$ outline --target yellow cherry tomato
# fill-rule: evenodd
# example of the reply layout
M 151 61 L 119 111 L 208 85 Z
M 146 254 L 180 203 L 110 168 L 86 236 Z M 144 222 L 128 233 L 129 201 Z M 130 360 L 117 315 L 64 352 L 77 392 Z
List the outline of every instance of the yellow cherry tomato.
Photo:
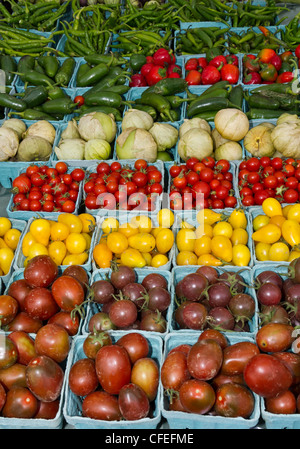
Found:
M 232 243 L 233 246 L 238 244 L 242 244 L 246 245 L 248 242 L 248 236 L 249 238 L 247 231 L 243 228 L 236 228 L 235 230 L 234 228 L 232 235 L 230 239 Z
M 233 229 L 241 228 L 246 229 L 247 225 L 247 218 L 245 212 L 241 209 L 235 209 L 230 215 L 228 219 L 228 223 L 232 226 Z
M 211 254 L 204 254 L 200 255 L 197 261 L 197 264 L 203 266 L 203 265 L 208 266 L 221 266 L 222 264 L 221 260 L 220 260 Z
M 176 239 L 176 244 L 179 251 L 193 251 L 194 249 L 194 245 L 196 237 L 196 235 L 194 231 L 190 229 L 180 229 L 177 234 Z
M 213 236 L 222 235 L 223 235 L 229 238 L 230 239 L 232 235 L 233 231 L 233 229 L 230 223 L 224 221 L 224 222 L 217 222 L 213 228 Z
M 57 265 L 61 265 L 67 253 L 67 249 L 65 243 L 61 241 L 54 241 L 49 244 L 48 251 L 48 253 L 51 258 Z
M 70 230 L 68 226 L 64 223 L 57 222 L 53 222 L 50 232 L 50 237 L 52 241 L 62 241 L 66 239 L 70 233 Z
M 86 252 L 78 254 L 68 254 L 63 260 L 62 265 L 67 265 L 65 266 L 74 265 L 84 265 L 88 259 L 88 253 Z
M 195 230 L 195 227 L 190 223 L 184 220 L 184 222 L 183 220 L 180 224 L 180 228 L 183 228 L 181 229 L 185 228 Z
M 95 217 L 88 213 L 82 213 L 78 215 L 78 216 L 82 223 L 82 232 L 88 233 L 93 232 L 96 226 L 96 222 Z
M 214 256 L 226 262 L 230 262 L 232 261 L 233 253 L 233 249 L 232 244 L 229 238 L 225 236 L 219 235 L 220 236 L 216 236 L 211 239 L 211 251 Z
M 199 225 L 196 229 L 195 234 L 196 232 L 196 238 L 199 238 L 205 235 L 211 238 L 213 237 L 213 227 L 210 225 L 205 223 L 204 225 Z
M 151 266 L 152 260 L 152 255 L 149 253 L 141 253 L 146 262 L 147 267 L 148 266 Z
M 288 214 L 290 210 L 290 209 L 294 206 L 290 204 L 288 205 L 287 205 L 282 208 L 282 212 L 283 216 L 287 219 L 288 218 Z
M 46 246 L 50 243 L 49 242 L 51 231 L 51 226 L 48 220 L 47 220 L 43 218 L 37 218 L 39 219 L 34 219 L 30 226 L 29 230 L 32 234 L 36 240 L 38 242 Z
M 258 243 L 257 243 L 255 247 L 255 251 L 256 259 L 259 261 L 265 261 L 269 260 L 269 251 L 271 247 L 271 244 L 260 242 Z
M 24 256 L 27 257 L 29 256 L 29 249 L 32 245 L 33 243 L 37 243 L 37 241 L 30 231 L 29 232 L 25 234 L 22 240 L 22 251 Z
M 294 250 L 292 252 L 291 250 L 288 260 L 288 262 L 291 262 L 296 259 L 300 257 L 300 251 Z
M 271 244 L 276 242 L 280 239 L 281 235 L 281 229 L 277 226 L 274 224 L 268 224 L 258 229 L 257 231 L 252 234 L 252 239 L 256 242 L 260 242 L 269 243 Z
M 253 220 L 253 230 L 256 231 L 262 227 L 268 224 L 270 220 L 270 219 L 268 216 L 264 215 L 260 214 L 262 215 L 257 215 Z
M 8 246 L 5 242 L 3 238 L 1 236 L 0 239 L 0 248 L 7 248 Z
M 157 235 L 155 240 L 156 242 L 156 247 L 159 253 L 164 254 L 168 253 L 171 249 L 174 243 L 175 238 L 173 233 L 171 229 L 167 228 L 163 228 Z
M 83 253 L 86 249 L 86 241 L 84 237 L 83 237 L 81 233 L 77 233 L 73 232 L 75 233 L 70 233 L 65 241 L 66 246 L 67 250 L 70 254 L 78 254 Z
M 121 255 L 121 263 L 132 268 L 142 268 L 146 265 L 146 261 L 142 254 L 139 250 L 132 248 L 127 248 Z
M 178 252 L 176 259 L 176 263 L 181 266 L 184 265 L 196 265 L 198 264 L 198 260 L 196 255 L 194 252 L 186 250 L 185 250 Z
M 290 245 L 293 247 L 299 245 L 300 241 L 300 225 L 297 221 L 288 219 L 282 224 L 281 230 L 283 239 Z
M 74 233 L 72 232 L 78 233 L 82 232 L 83 226 L 81 219 L 78 216 L 71 213 L 63 213 L 58 216 L 57 221 L 60 223 L 64 223 L 69 227 L 70 231 L 70 233 Z
M 154 237 L 151 233 L 146 233 L 142 232 L 128 238 L 128 243 L 130 247 L 138 250 L 141 252 L 150 252 L 155 248 L 156 242 L 155 238 Z
M 168 257 L 164 254 L 157 254 L 152 258 L 151 262 L 151 266 L 155 268 L 163 267 L 163 266 L 169 262 Z
M 107 245 L 108 247 L 113 253 L 120 254 L 128 248 L 128 239 L 123 234 L 118 232 L 119 231 L 113 231 L 107 235 Z
M 262 208 L 264 213 L 269 217 L 271 217 L 275 215 L 282 215 L 282 208 L 281 203 L 275 198 L 270 198 L 272 197 L 265 199 L 262 204 Z
M 166 228 L 171 228 L 174 223 L 174 213 L 170 210 L 166 208 L 164 208 L 160 210 L 157 215 L 157 219 L 159 226 Z
M 153 235 L 156 240 L 156 238 L 157 236 L 161 230 L 165 229 L 167 229 L 160 226 L 156 227 L 152 227 L 154 228 L 151 230 L 151 235 Z
M 197 222 L 200 224 L 204 223 L 212 225 L 221 220 L 222 218 L 222 214 L 220 213 L 216 213 L 215 211 L 206 208 L 199 211 L 196 216 Z
M 277 225 L 280 229 L 282 226 L 282 225 L 286 219 L 283 215 L 275 215 L 271 217 L 269 223 Z
M 285 217 L 289 220 L 293 220 L 298 222 L 299 224 L 300 222 L 300 204 L 296 204 L 294 205 L 290 205 L 290 207 L 287 213 L 287 217 Z
M 201 255 L 206 254 L 210 254 L 211 252 L 211 239 L 209 236 L 203 235 L 202 237 L 198 238 L 195 240 L 194 249 L 195 254 L 199 257 Z
M 119 232 L 126 236 L 127 238 L 133 235 L 135 235 L 139 233 L 139 230 L 137 226 L 127 222 L 126 223 L 120 224 L 118 229 L 118 233 Z
M 30 246 L 29 251 L 28 258 L 30 259 L 36 256 L 43 255 L 48 255 L 48 250 L 46 246 L 38 242 L 36 243 L 34 243 Z
M 17 247 L 21 235 L 21 231 L 15 228 L 11 228 L 6 232 L 4 236 L 4 240 L 7 246 L 13 250 L 15 250 Z
M 101 226 L 101 228 L 104 234 L 109 234 L 110 232 L 114 232 L 118 231 L 119 226 L 119 222 L 116 218 L 112 217 L 107 217 L 103 222 Z
M 81 235 L 85 238 L 86 242 L 86 250 L 89 250 L 91 246 L 92 237 L 91 236 L 89 233 L 82 232 Z
M 268 253 L 269 260 L 274 261 L 288 261 L 289 256 L 290 254 L 289 247 L 283 242 L 277 242 L 273 244 L 272 244 L 269 250 L 269 255 Z
M 106 242 L 98 242 L 100 243 L 96 244 L 93 250 L 93 257 L 96 264 L 99 268 L 110 268 L 111 262 L 113 258 L 113 254 L 111 250 L 107 246 Z
M 0 237 L 3 237 L 8 230 L 12 228 L 12 225 L 10 220 L 6 217 L 0 217 Z
M 12 249 L 10 248 L 1 248 L 0 251 L 0 267 L 5 276 L 6 275 L 9 273 L 12 262 L 14 257 L 14 253 Z
M 138 216 L 132 217 L 130 223 L 137 226 L 139 230 L 139 232 L 148 233 L 150 233 L 152 230 L 153 226 L 151 218 L 145 215 L 142 215 Z
M 251 253 L 249 249 L 246 245 L 240 244 L 233 246 L 232 253 L 232 261 L 235 266 L 248 266 L 251 259 Z

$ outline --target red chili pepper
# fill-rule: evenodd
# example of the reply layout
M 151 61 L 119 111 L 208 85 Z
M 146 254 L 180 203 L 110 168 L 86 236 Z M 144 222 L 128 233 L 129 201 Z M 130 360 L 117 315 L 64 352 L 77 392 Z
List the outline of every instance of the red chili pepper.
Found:
M 201 73 L 206 66 L 207 68 L 208 63 L 206 58 L 204 57 L 199 57 L 198 60 L 198 69 Z
M 188 85 L 199 85 L 201 82 L 201 73 L 197 70 L 190 70 L 186 76 L 185 79 L 187 81 Z
M 235 55 L 227 55 L 226 58 L 227 64 L 232 64 L 236 66 L 239 66 L 239 61 L 237 56 Z
M 269 37 L 270 33 L 270 32 L 267 28 L 263 26 L 259 26 L 258 28 L 259 28 L 262 33 L 263 33 L 265 37 Z
M 231 84 L 235 84 L 238 82 L 239 78 L 239 70 L 237 66 L 230 64 L 225 64 L 221 69 L 221 79 L 224 80 L 228 81 Z
M 140 71 L 143 76 L 146 77 L 147 75 L 154 66 L 154 64 L 152 63 L 147 63 L 142 66 Z
M 217 68 L 221 67 L 227 64 L 227 62 L 226 57 L 222 55 L 219 55 L 215 57 L 209 62 L 210 67 L 211 66 L 213 66 Z
M 171 56 L 167 49 L 163 48 L 159 48 L 153 55 L 154 64 L 159 65 L 165 66 L 171 64 L 172 60 Z
M 267 81 L 275 82 L 278 76 L 278 73 L 274 65 L 270 64 L 262 64 L 262 70 L 259 72 L 262 79 L 262 80 Z
M 220 81 L 221 77 L 220 71 L 215 67 L 213 66 L 208 66 L 204 68 L 202 74 L 202 84 L 207 85 L 211 84 L 215 84 L 216 82 Z
M 130 87 L 145 87 L 148 85 L 146 80 L 144 76 L 140 73 L 138 74 L 134 74 L 131 76 L 131 80 L 129 84 Z
M 282 61 L 279 55 L 276 54 L 271 58 L 270 63 L 271 64 L 275 66 L 273 67 L 275 67 L 277 71 L 279 71 L 282 65 Z
M 196 58 L 190 58 L 185 64 L 185 70 L 189 71 L 192 70 L 197 70 L 198 66 L 198 59 Z
M 298 59 L 300 59 L 300 44 L 296 47 L 295 52 L 295 54 Z
M 146 80 L 149 86 L 156 84 L 159 81 L 163 79 L 167 78 L 167 73 L 165 68 L 164 68 L 160 65 L 154 65 L 146 76 Z
M 277 77 L 276 82 L 277 83 L 288 83 L 294 80 L 294 76 L 293 72 L 284 72 Z
M 180 76 L 180 78 L 182 74 L 182 70 L 180 66 L 176 64 L 172 64 L 168 66 L 167 70 L 167 74 L 168 78 L 172 73 L 178 73 Z
M 243 80 L 243 83 L 246 84 L 261 84 L 262 82 L 262 80 L 260 74 L 257 72 L 250 72 L 246 74 Z
M 276 53 L 273 49 L 266 48 L 264 49 L 263 49 L 259 52 L 258 57 L 260 61 L 260 62 L 268 64 L 273 56 L 277 54 Z

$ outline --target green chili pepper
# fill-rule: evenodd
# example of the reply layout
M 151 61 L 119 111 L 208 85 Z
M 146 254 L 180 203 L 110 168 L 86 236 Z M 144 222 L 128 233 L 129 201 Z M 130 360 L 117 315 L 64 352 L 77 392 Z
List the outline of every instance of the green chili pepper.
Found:
M 72 58 L 67 58 L 62 64 L 60 68 L 58 70 L 55 76 L 55 82 L 59 84 L 61 86 L 66 87 L 68 86 L 74 71 L 75 67 L 76 64 L 74 59 Z

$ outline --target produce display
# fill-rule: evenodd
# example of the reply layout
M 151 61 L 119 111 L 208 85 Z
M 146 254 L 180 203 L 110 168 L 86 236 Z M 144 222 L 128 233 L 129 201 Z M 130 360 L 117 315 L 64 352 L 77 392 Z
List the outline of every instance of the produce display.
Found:
M 0 342 L 0 428 L 60 428 L 127 429 L 185 429 L 220 428 L 299 428 L 299 354 L 298 265 L 300 260 L 299 137 L 299 12 L 290 18 L 290 5 L 268 1 L 170 0 L 140 1 L 122 0 L 9 0 L 0 3 L 0 181 L 9 198 L 0 218 L 0 325 L 3 337 Z

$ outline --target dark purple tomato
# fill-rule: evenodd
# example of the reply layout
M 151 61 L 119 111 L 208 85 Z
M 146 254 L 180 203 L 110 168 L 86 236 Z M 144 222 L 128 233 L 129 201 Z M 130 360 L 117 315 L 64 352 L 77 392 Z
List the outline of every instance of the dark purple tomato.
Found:
M 275 272 L 270 270 L 266 270 L 259 274 L 256 279 L 256 284 L 259 286 L 268 283 L 275 285 L 276 285 L 281 289 L 282 289 L 283 283 L 283 281 L 281 277 L 278 273 Z
M 205 276 L 208 281 L 209 284 L 212 284 L 216 282 L 219 276 L 219 274 L 217 270 L 213 267 L 207 266 L 202 266 L 198 268 L 196 272 L 201 274 Z
M 105 345 L 109 345 L 112 344 L 112 340 L 110 335 L 106 332 L 102 331 L 104 332 L 96 332 L 88 334 L 85 339 L 83 343 L 83 350 L 86 356 L 91 359 L 95 360 L 98 350 Z
M 127 352 L 123 347 L 116 345 L 109 345 L 101 347 L 97 353 L 95 363 L 97 376 L 102 387 L 105 391 L 111 394 L 119 394 L 119 392 L 123 386 L 130 382 L 131 372 L 131 364 L 129 356 Z
M 115 292 L 115 290 L 112 284 L 107 280 L 100 280 L 93 282 L 93 283 L 91 287 L 91 297 L 93 301 L 99 304 L 103 304 L 108 302 L 113 299 L 113 296 Z
M 213 327 L 218 327 L 219 329 L 226 330 L 233 330 L 235 325 L 235 321 L 233 316 L 232 314 L 227 308 L 223 307 L 213 307 L 209 312 L 209 317 L 211 317 L 211 320 L 209 322 L 210 327 L 215 328 Z
M 36 318 L 32 318 L 28 313 L 24 312 L 21 312 L 17 314 L 15 318 L 12 322 L 8 324 L 7 329 L 9 331 L 23 331 L 29 333 L 37 333 L 38 330 L 42 327 L 43 323 L 43 321 Z
M 147 301 L 147 307 L 149 310 L 163 312 L 168 308 L 171 302 L 171 296 L 169 292 L 165 288 L 161 287 L 153 287 L 155 288 L 151 288 L 148 292 Z
M 242 341 L 227 346 L 223 351 L 223 360 L 221 370 L 222 374 L 229 375 L 229 376 L 236 375 L 242 375 L 245 367 L 252 357 L 260 353 L 258 346 L 254 343 L 249 341 Z
M 190 379 L 191 375 L 188 369 L 187 364 L 187 356 L 183 352 L 177 351 L 168 354 L 161 368 L 161 381 L 164 389 L 169 390 L 173 390 L 178 391 L 180 387 L 185 381 Z
M 79 396 L 85 396 L 95 391 L 99 384 L 98 378 L 96 373 L 95 364 L 94 360 L 88 358 L 84 358 L 76 361 L 71 367 L 69 374 L 69 386 L 71 391 L 75 394 Z
M 142 284 L 145 288 L 147 291 L 155 287 L 161 287 L 167 289 L 168 285 L 167 281 L 165 278 L 165 277 L 158 273 L 150 273 L 143 279 Z
M 18 363 L 14 364 L 8 368 L 0 370 L 0 382 L 4 387 L 7 390 L 11 389 L 16 386 L 25 387 L 27 387 L 25 372 L 26 374 L 26 366 Z
M 1 326 L 4 326 L 10 323 L 14 319 L 17 314 L 19 309 L 19 305 L 17 300 L 11 296 L 9 295 L 0 295 L 0 314 Z
M 293 381 L 293 375 L 289 369 L 281 360 L 270 354 L 258 354 L 251 358 L 245 367 L 244 372 L 244 378 L 247 385 L 253 392 L 263 397 L 273 397 L 289 389 Z
M 274 305 L 272 306 L 263 306 L 260 315 L 259 314 L 260 320 L 262 325 L 269 323 L 276 323 L 289 324 L 290 320 L 289 319 L 289 315 L 287 311 L 283 306 L 279 305 Z
M 109 311 L 109 317 L 113 324 L 118 328 L 126 328 L 131 325 L 136 321 L 138 312 L 135 303 L 128 299 L 122 299 L 114 302 L 111 307 Z
M 146 357 L 149 355 L 149 351 L 150 349 L 148 341 L 145 336 L 139 333 L 135 332 L 131 332 L 124 335 L 116 342 L 116 344 L 125 348 L 128 354 L 132 364 L 134 364 L 138 359 Z
M 237 417 L 241 417 L 246 419 L 250 417 L 253 412 L 255 404 L 254 396 L 252 392 L 245 386 L 235 383 L 227 383 L 222 385 L 217 389 L 216 394 L 216 400 L 214 405 L 214 409 L 217 414 L 221 416 L 234 418 Z
M 179 328 L 184 329 L 188 328 L 188 327 L 184 321 L 183 317 L 183 313 L 184 309 L 187 305 L 193 303 L 190 301 L 183 301 L 176 309 L 174 314 L 174 318 Z
M 6 399 L 6 392 L 2 384 L 0 382 L 0 413 L 5 403 Z
M 195 379 L 207 381 L 211 379 L 216 376 L 222 366 L 223 354 L 222 348 L 216 340 L 208 339 L 203 339 L 194 344 L 188 354 L 187 359 L 187 365 L 190 373 Z
M 243 278 L 239 273 L 232 272 L 228 271 L 230 272 L 225 272 L 220 275 L 218 279 L 223 283 L 225 283 L 230 289 L 233 295 L 240 294 L 238 293 L 243 293 L 245 289 L 245 282 Z
M 202 303 L 196 302 L 191 302 L 185 306 L 182 313 L 183 320 L 185 324 L 186 327 L 192 329 L 196 330 L 200 330 L 204 328 L 205 323 L 206 325 L 207 311 L 205 307 Z
M 58 276 L 58 268 L 50 256 L 44 255 L 40 255 L 34 257 L 29 261 L 24 270 L 24 278 L 29 285 L 29 286 L 33 288 L 37 287 L 41 288 L 45 288 L 49 287 L 52 283 Z
M 87 395 L 84 399 L 82 405 L 82 410 L 83 416 L 93 419 L 103 420 L 110 421 L 120 421 L 122 417 L 120 411 L 117 397 L 108 393 L 104 391 L 96 391 Z
M 245 319 L 251 320 L 255 313 L 255 300 L 248 294 L 244 293 L 240 293 L 238 294 L 233 296 L 230 300 L 228 305 L 229 309 L 234 316 L 236 318 L 241 317 Z
M 55 400 L 60 396 L 64 378 L 64 372 L 58 363 L 49 357 L 48 356 L 40 355 L 30 361 L 26 368 L 26 378 L 27 384 L 32 393 L 40 400 L 46 402 L 50 402 Z
M 140 324 L 140 330 L 157 332 L 162 333 L 166 332 L 167 326 L 167 322 L 166 320 L 159 311 L 152 311 L 148 310 L 142 318 Z
M 293 305 L 298 305 L 300 298 L 300 284 L 294 284 L 291 286 L 286 290 L 285 299 L 287 302 Z
M 146 297 L 147 291 L 143 285 L 138 283 L 132 283 L 128 284 L 122 288 L 122 294 L 124 298 L 124 299 L 128 299 L 132 301 L 136 306 L 139 310 L 143 307 L 146 301 Z
M 218 307 L 227 307 L 229 304 L 231 297 L 232 297 L 230 289 L 225 283 L 220 282 L 209 286 L 208 291 L 208 301 L 211 308 Z
M 14 342 L 5 335 L 3 335 L 0 339 L 0 370 L 11 367 L 13 364 L 17 362 L 18 358 L 18 351 L 16 346 Z
M 265 407 L 267 412 L 275 414 L 292 414 L 296 413 L 297 409 L 296 397 L 290 390 L 286 390 L 275 397 L 267 398 L 265 400 Z
M 31 359 L 37 355 L 35 348 L 35 341 L 27 332 L 21 331 L 12 331 L 8 336 L 9 339 L 13 341 L 17 349 L 18 355 L 17 362 L 21 364 L 26 365 L 30 362 Z
M 280 302 L 282 298 L 282 290 L 277 286 L 279 285 L 269 283 L 265 283 L 258 288 L 257 293 L 257 298 L 260 304 L 265 306 L 272 305 L 278 305 Z
M 16 299 L 19 305 L 20 310 L 23 311 L 25 310 L 24 306 L 24 302 L 25 298 L 27 295 L 32 289 L 29 285 L 25 279 L 20 279 L 11 283 L 8 289 L 8 290 L 7 294 L 11 296 Z
M 190 379 L 182 384 L 179 390 L 179 395 L 180 401 L 182 405 L 187 412 L 199 414 L 201 415 L 209 412 L 212 408 L 214 404 L 215 400 L 215 394 L 214 390 L 209 383 L 201 380 L 194 379 Z
M 26 419 L 34 417 L 38 409 L 38 401 L 34 394 L 27 388 L 21 387 L 15 387 L 8 391 L 6 395 L 6 401 L 2 410 L 2 416 L 9 418 L 21 418 Z
M 286 351 L 282 352 L 277 352 L 273 354 L 274 356 L 278 358 L 289 368 L 293 375 L 293 385 L 298 385 L 300 381 L 300 357 L 299 353 L 294 353 L 289 351 Z
M 88 324 L 88 328 L 89 332 L 95 332 L 106 331 L 114 329 L 116 329 L 116 327 L 112 322 L 107 313 L 101 312 L 96 312 L 90 319 Z
M 63 362 L 67 357 L 69 353 L 70 347 L 70 338 L 68 332 L 63 327 L 56 324 L 46 324 L 37 332 L 36 337 L 34 343 L 35 350 L 38 355 L 43 355 L 47 356 L 51 358 L 58 363 Z
M 73 336 L 77 334 L 79 329 L 80 321 L 78 314 L 77 314 L 73 316 L 71 312 L 67 312 L 61 311 L 54 315 L 48 320 L 48 324 L 54 324 L 59 325 L 64 328 L 67 332 L 69 336 Z
M 263 326 L 257 331 L 256 336 L 256 341 L 257 345 L 261 351 L 266 352 L 280 352 L 289 349 L 293 341 L 292 334 L 294 327 L 287 324 L 277 323 L 268 323 Z
M 32 318 L 44 321 L 49 319 L 60 310 L 52 295 L 51 291 L 46 288 L 42 287 L 38 287 L 32 289 L 30 293 L 26 296 L 25 301 L 25 310 L 28 314 Z
M 37 412 L 34 417 L 36 419 L 54 419 L 56 416 L 59 410 L 59 408 L 60 402 L 58 398 L 57 400 L 50 402 L 45 402 L 39 401 L 38 405 L 38 409 Z
M 110 278 L 111 281 L 113 285 L 116 289 L 121 290 L 128 284 L 130 283 L 134 283 L 136 280 L 136 275 L 134 269 L 130 267 L 126 266 L 118 266 L 120 267 L 113 268 Z
M 200 273 L 190 273 L 183 278 L 180 284 L 178 291 L 180 291 L 180 294 L 179 298 L 183 298 L 189 301 L 199 301 L 204 290 L 208 286 L 208 282 L 205 276 Z
M 228 341 L 225 335 L 219 331 L 215 329 L 205 329 L 200 335 L 198 339 L 198 341 L 205 339 L 212 339 L 217 341 L 223 350 L 228 346 Z
M 242 385 L 245 385 L 244 379 L 242 374 L 240 375 L 234 375 L 230 376 L 226 375 L 221 372 L 220 372 L 211 382 L 212 387 L 216 390 L 221 386 L 228 383 L 234 383 Z
M 133 383 L 129 383 L 122 387 L 119 393 L 118 400 L 120 410 L 122 415 L 125 420 L 137 420 L 142 419 L 148 416 L 150 410 L 150 406 L 148 398 L 146 394 L 141 387 Z
M 85 269 L 79 265 L 69 265 L 64 271 L 64 275 L 70 276 L 76 278 L 81 284 L 86 294 L 87 290 L 89 283 L 89 278 L 87 273 Z

